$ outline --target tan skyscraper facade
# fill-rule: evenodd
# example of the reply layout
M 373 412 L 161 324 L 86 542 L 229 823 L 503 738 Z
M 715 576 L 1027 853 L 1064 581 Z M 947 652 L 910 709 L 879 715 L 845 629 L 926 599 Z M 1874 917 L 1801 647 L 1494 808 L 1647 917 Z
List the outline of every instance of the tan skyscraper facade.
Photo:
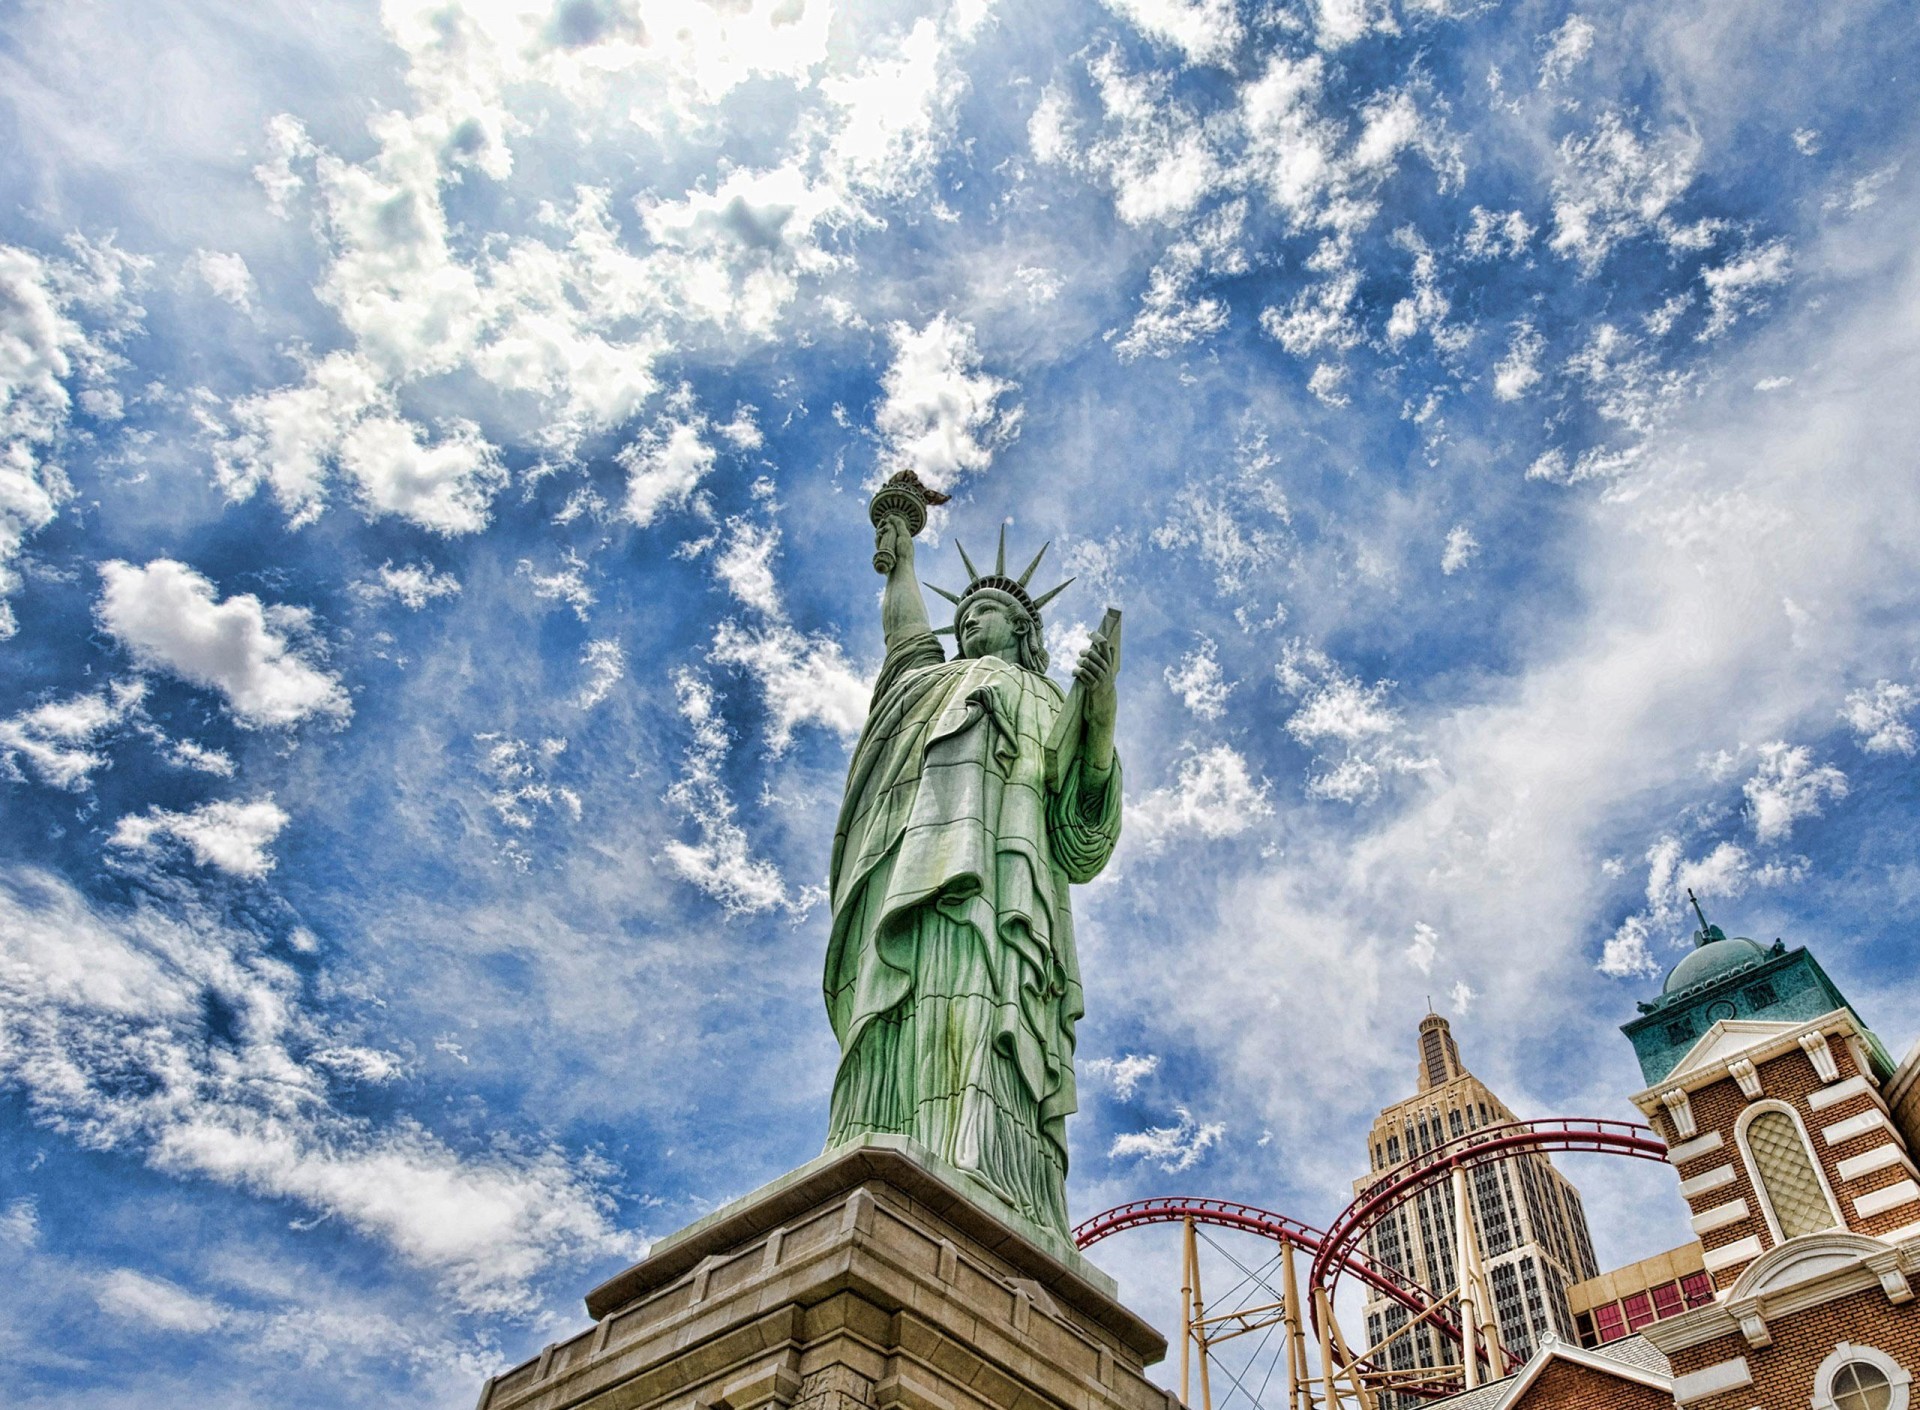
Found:
M 1573 1343 L 1577 1338 L 1565 1291 L 1569 1286 L 1599 1274 L 1579 1191 L 1541 1154 L 1532 1152 L 1481 1167 L 1467 1174 L 1476 1242 L 1505 1351 L 1523 1360 L 1549 1335 Z M 1385 1171 L 1473 1131 L 1515 1120 L 1513 1112 L 1463 1065 L 1447 1020 L 1431 1013 L 1419 1025 L 1418 1087 L 1414 1096 L 1385 1108 L 1374 1122 L 1369 1139 L 1369 1175 L 1355 1184 L 1356 1194 Z M 1367 1253 L 1439 1294 L 1457 1286 L 1454 1194 L 1444 1183 L 1388 1214 L 1367 1238 Z M 1380 1358 L 1395 1370 L 1458 1362 L 1458 1349 L 1434 1330 L 1422 1325 L 1396 1340 Z M 1376 1344 L 1407 1324 L 1408 1311 L 1386 1298 L 1374 1298 L 1365 1307 L 1369 1343 Z M 1386 1398 L 1400 1410 L 1420 1402 L 1404 1396 Z

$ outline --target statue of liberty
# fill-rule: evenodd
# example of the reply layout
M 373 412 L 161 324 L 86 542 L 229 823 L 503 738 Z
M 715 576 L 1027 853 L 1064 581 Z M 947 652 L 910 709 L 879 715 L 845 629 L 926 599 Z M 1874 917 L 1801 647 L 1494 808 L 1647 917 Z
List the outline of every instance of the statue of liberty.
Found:
M 1122 788 L 1113 742 L 1119 615 L 1112 611 L 1080 660 L 1070 696 L 1048 677 L 1040 609 L 1067 584 L 1034 598 L 1026 587 L 1046 548 L 1017 579 L 1006 572 L 1004 527 L 993 573 L 982 575 L 960 549 L 970 583 L 960 594 L 934 589 L 956 606 L 952 627 L 932 628 L 915 575 L 913 536 L 925 525 L 927 503 L 942 501 L 907 472 L 891 480 L 874 499 L 875 567 L 886 575 L 882 609 L 886 654 L 851 765 L 830 867 L 832 926 L 824 977 L 825 1002 L 843 1053 L 834 1085 L 828 1147 L 869 1134 L 904 1134 L 984 1184 L 1041 1227 L 1067 1234 L 1065 1118 L 1075 1110 L 1074 1026 L 1083 1013 L 1069 889 L 1099 874 L 1118 840 Z M 958 654 L 950 661 L 936 634 L 954 634 Z

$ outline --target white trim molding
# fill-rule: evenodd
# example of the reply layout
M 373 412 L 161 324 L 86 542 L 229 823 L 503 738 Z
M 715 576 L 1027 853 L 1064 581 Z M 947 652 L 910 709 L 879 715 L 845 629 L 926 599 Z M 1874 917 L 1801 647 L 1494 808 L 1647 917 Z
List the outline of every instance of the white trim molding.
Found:
M 1853 1203 L 1857 1217 L 1869 1218 L 1894 1208 L 1920 1200 L 1920 1185 L 1908 1178 L 1890 1186 L 1855 1197 Z
M 1822 1082 L 1832 1083 L 1838 1080 L 1838 1066 L 1824 1033 L 1815 1032 L 1800 1036 L 1799 1044 L 1811 1061 L 1816 1074 Z
M 1833 1396 L 1833 1383 L 1840 1370 L 1849 1363 L 1860 1362 L 1873 1365 L 1887 1377 L 1892 1393 L 1888 1410 L 1908 1410 L 1912 1376 L 1899 1362 L 1877 1348 L 1841 1341 L 1815 1371 L 1810 1410 L 1836 1410 L 1836 1402 Z
M 1896 1165 L 1904 1166 L 1911 1172 L 1914 1168 L 1906 1152 L 1893 1142 L 1873 1148 L 1867 1152 L 1838 1161 L 1836 1168 L 1843 1180 L 1851 1181 L 1873 1172 Z
M 1820 1110 L 1857 1095 L 1875 1095 L 1872 1087 L 1863 1076 L 1857 1074 L 1852 1077 L 1815 1090 L 1808 1095 L 1807 1102 L 1811 1109 Z
M 1684 1140 L 1694 1137 L 1698 1130 L 1696 1118 L 1691 1108 L 1689 1096 L 1685 1090 L 1676 1087 L 1660 1092 L 1660 1099 L 1669 1112 L 1677 1134 Z
M 1677 1404 L 1684 1406 L 1690 1403 L 1751 1385 L 1753 1378 L 1748 1361 L 1743 1355 L 1674 1378 L 1673 1393 Z
M 1703 1234 L 1748 1219 L 1752 1213 L 1745 1199 L 1736 1199 L 1730 1202 L 1710 1208 L 1691 1218 L 1691 1224 L 1695 1234 Z
M 1714 1249 L 1706 1250 L 1703 1254 L 1703 1264 L 1709 1272 L 1717 1272 L 1724 1268 L 1755 1259 L 1762 1253 L 1761 1240 L 1756 1236 L 1750 1236 Z
M 1763 1084 L 1754 1063 L 1743 1056 L 1728 1063 L 1728 1074 L 1734 1078 L 1742 1093 L 1750 1099 L 1757 1099 L 1763 1095 Z
M 1712 1168 L 1700 1174 L 1680 1181 L 1679 1190 L 1683 1197 L 1690 1200 L 1697 1196 L 1733 1183 L 1736 1177 L 1734 1167 L 1727 1163 Z
M 1669 1146 L 1668 1161 L 1676 1167 L 1700 1158 L 1724 1146 L 1722 1132 L 1713 1129 L 1693 1139 Z
M 1879 1130 L 1885 1130 L 1899 1140 L 1899 1134 L 1883 1111 L 1876 1107 L 1821 1128 L 1823 1139 L 1829 1147 L 1841 1144 L 1848 1140 Z

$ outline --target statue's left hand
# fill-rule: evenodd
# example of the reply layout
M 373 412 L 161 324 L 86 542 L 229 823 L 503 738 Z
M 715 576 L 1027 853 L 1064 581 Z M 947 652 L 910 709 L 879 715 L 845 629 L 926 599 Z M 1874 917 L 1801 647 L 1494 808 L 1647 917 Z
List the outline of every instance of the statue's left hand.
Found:
M 1115 683 L 1119 661 L 1118 645 L 1097 634 L 1081 656 L 1074 670 L 1074 678 L 1085 687 L 1085 719 L 1088 726 L 1107 732 L 1108 739 L 1117 715 L 1117 694 Z

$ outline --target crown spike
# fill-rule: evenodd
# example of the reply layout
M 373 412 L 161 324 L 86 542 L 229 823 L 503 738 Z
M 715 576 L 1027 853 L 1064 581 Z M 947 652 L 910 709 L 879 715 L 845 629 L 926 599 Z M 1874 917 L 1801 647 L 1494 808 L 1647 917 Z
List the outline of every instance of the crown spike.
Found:
M 995 575 L 1004 578 L 1006 574 L 1006 526 L 1004 520 L 999 527 L 999 533 Z
M 1070 578 L 1054 588 L 1037 598 L 1033 599 L 1033 609 L 1036 613 L 1074 582 L 1076 578 Z
M 963 546 L 956 537 L 954 543 L 970 580 L 977 580 L 982 576 L 974 565 Z
M 930 582 L 925 582 L 925 586 L 956 606 L 962 601 L 960 596 Z
M 952 624 L 931 627 L 931 632 L 935 635 L 955 635 L 957 632 L 957 626 Z
M 1017 580 L 1021 587 L 1025 588 L 1050 547 L 1050 540 L 1036 553 L 1034 558 Z

